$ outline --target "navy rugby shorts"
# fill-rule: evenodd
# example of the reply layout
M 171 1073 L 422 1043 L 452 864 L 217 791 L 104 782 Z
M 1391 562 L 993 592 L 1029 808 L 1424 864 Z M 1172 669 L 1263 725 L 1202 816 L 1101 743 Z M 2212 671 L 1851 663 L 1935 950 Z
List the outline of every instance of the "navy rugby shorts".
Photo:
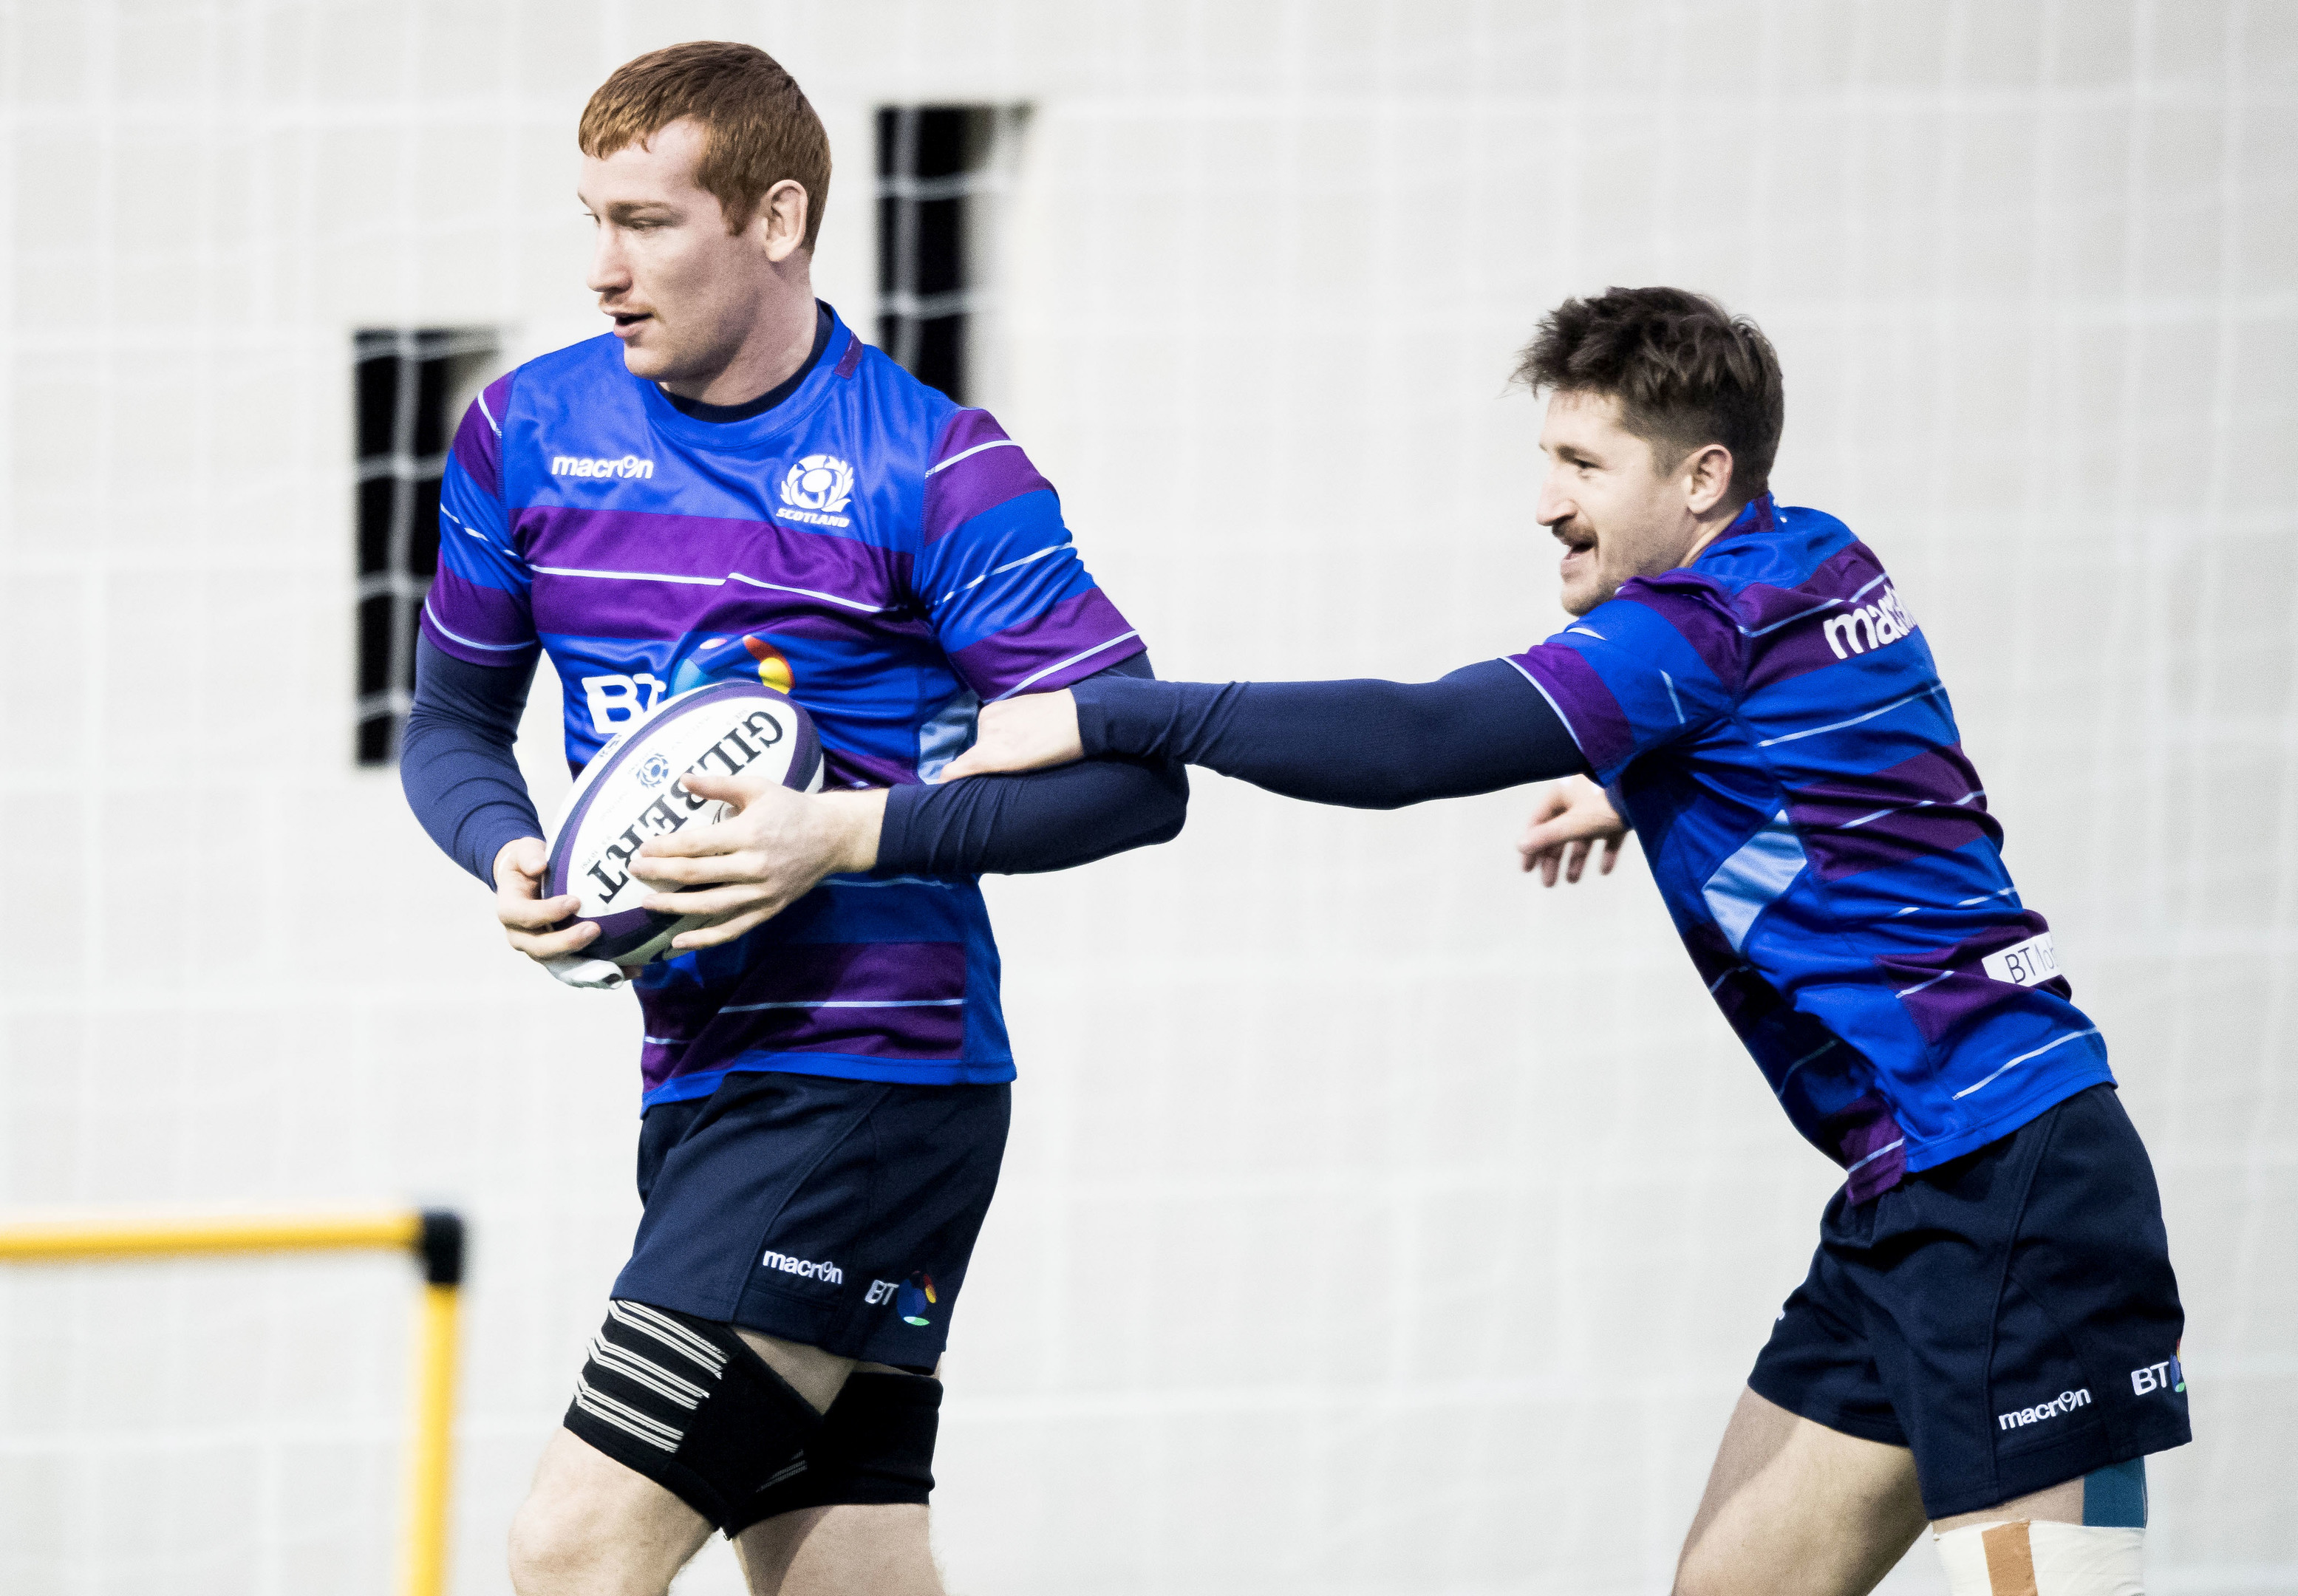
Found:
M 1011 1113 L 1008 1085 L 913 1086 L 779 1072 L 731 1073 L 708 1097 L 654 1105 L 641 1121 L 637 1178 L 644 1209 L 631 1258 L 612 1289 L 612 1296 L 740 1326 L 849 1358 L 930 1373 L 946 1346 L 949 1320 L 996 1182 Z
M 2185 1379 L 2176 1354 L 2184 1325 L 2151 1162 L 2111 1085 L 2081 1090 L 2011 1134 L 1856 1205 L 1839 1190 L 1827 1207 L 1809 1276 L 1788 1300 L 1748 1381 L 1755 1393 L 1823 1426 L 1913 1451 L 1926 1514 L 1934 1519 L 1982 1509 L 2190 1440 Z

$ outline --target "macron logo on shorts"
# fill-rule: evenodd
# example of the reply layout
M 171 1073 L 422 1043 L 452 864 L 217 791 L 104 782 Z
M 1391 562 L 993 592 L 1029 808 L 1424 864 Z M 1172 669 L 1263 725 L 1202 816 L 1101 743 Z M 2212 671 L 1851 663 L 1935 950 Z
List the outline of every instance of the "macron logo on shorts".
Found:
M 1999 1428 L 2005 1430 L 2019 1428 L 2062 1416 L 2091 1402 L 2091 1394 L 2087 1388 L 2064 1392 L 2049 1402 L 1998 1415 Z
M 833 1285 L 840 1285 L 843 1281 L 842 1269 L 831 1262 L 806 1261 L 769 1250 L 763 1254 L 762 1267 L 796 1275 L 803 1278 L 820 1280 Z

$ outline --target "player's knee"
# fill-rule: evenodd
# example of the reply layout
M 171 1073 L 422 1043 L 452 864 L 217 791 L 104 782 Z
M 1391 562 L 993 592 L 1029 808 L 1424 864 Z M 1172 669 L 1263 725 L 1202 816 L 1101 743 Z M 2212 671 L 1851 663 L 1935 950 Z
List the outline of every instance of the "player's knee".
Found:
M 583 1493 L 538 1484 L 513 1517 L 508 1541 L 508 1565 L 513 1588 L 523 1596 L 540 1596 L 566 1587 L 572 1581 L 597 1574 L 619 1551 L 618 1533 L 622 1528 L 612 1513 L 601 1510 L 606 1505 L 587 1500 Z

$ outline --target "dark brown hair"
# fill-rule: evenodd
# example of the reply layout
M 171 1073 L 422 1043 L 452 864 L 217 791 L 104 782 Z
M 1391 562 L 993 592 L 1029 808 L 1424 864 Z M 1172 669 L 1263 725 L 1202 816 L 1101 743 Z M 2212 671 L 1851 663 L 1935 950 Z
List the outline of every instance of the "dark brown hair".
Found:
M 583 153 L 600 160 L 650 136 L 681 117 L 694 116 L 704 130 L 703 148 L 695 173 L 696 184 L 719 200 L 731 234 L 748 226 L 759 202 L 775 184 L 789 179 L 803 187 L 809 200 L 803 248 L 813 250 L 824 214 L 831 167 L 829 140 L 821 121 L 791 75 L 762 50 L 736 42 L 698 41 L 670 46 L 640 56 L 618 68 L 591 98 L 579 123 L 578 142 Z
M 1533 388 L 1610 395 L 1620 401 L 1625 428 L 1649 442 L 1662 460 L 1680 460 L 1695 448 L 1718 442 L 1732 455 L 1732 498 L 1744 504 L 1765 492 L 1783 425 L 1783 381 L 1772 343 L 1750 318 L 1728 313 L 1716 301 L 1681 288 L 1610 288 L 1599 298 L 1567 300 L 1542 319 L 1513 376 Z

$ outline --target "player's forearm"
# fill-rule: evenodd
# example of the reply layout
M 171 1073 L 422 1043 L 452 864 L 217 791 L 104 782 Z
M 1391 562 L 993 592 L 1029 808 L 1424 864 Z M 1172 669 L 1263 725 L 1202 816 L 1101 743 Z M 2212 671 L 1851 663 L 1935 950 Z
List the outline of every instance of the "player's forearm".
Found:
M 1027 774 L 980 776 L 946 785 L 897 788 L 889 792 L 880 844 L 880 867 L 922 874 L 1032 873 L 1070 868 L 1128 849 L 1164 842 L 1178 835 L 1186 817 L 1186 773 L 1177 763 L 1104 757 Z
M 441 848 L 484 884 L 494 885 L 493 863 L 503 846 L 519 838 L 541 836 L 542 830 L 512 749 L 532 669 L 473 666 L 418 639 L 417 689 L 401 742 L 400 766 L 403 790 L 419 823 Z
M 1080 737 L 1087 757 L 1116 754 L 1178 758 L 1302 799 L 1356 807 L 1390 808 L 1440 798 L 1465 796 L 1582 772 L 1587 768 L 1568 731 L 1543 696 L 1513 667 L 1497 659 L 1457 671 L 1436 682 L 1409 684 L 1376 681 L 1210 684 L 1095 679 L 1074 686 Z

